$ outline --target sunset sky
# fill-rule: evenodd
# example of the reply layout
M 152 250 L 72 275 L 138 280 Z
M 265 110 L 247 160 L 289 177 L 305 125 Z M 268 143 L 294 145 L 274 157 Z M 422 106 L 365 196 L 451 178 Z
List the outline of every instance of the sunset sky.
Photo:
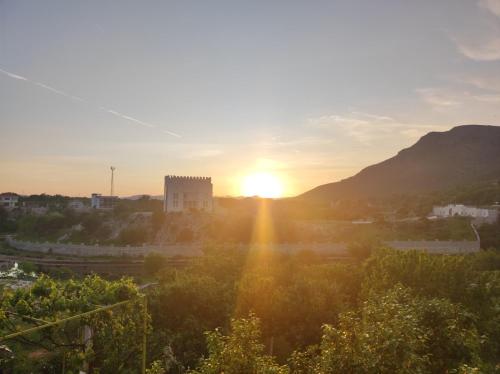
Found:
M 392 156 L 428 131 L 443 131 L 460 124 L 500 124 L 500 0 L 340 1 L 256 1 L 186 1 L 32 1 L 2 0 L 0 10 L 0 192 L 49 193 L 84 196 L 109 190 L 109 165 L 116 166 L 116 192 L 122 196 L 137 194 L 161 194 L 164 174 L 212 176 L 216 195 L 240 195 L 244 178 L 253 173 L 269 173 L 281 179 L 284 195 L 294 195 L 321 184 L 350 176 L 366 166 Z

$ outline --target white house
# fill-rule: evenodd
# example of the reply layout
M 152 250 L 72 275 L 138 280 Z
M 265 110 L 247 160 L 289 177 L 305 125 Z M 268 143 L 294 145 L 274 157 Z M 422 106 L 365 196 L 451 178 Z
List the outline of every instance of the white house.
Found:
M 164 181 L 164 212 L 183 212 L 196 210 L 209 212 L 213 212 L 213 187 L 210 177 L 172 176 L 174 175 L 167 175 Z
M 73 199 L 68 203 L 67 207 L 74 210 L 78 212 L 82 212 L 88 210 L 89 208 L 82 200 L 78 199 Z
M 19 197 L 17 194 L 13 193 L 1 193 L 0 196 L 0 206 L 1 206 L 7 209 L 12 209 L 17 207 L 18 205 Z
M 445 206 L 434 206 L 433 208 L 432 215 L 443 218 L 451 217 L 455 216 L 470 217 L 477 219 L 483 222 L 493 223 L 497 221 L 498 217 L 498 210 L 494 209 L 482 208 L 470 206 L 466 206 L 461 204 L 450 204 Z
M 118 200 L 118 196 L 103 196 L 102 194 L 94 193 L 91 196 L 91 207 L 95 209 L 112 209 Z

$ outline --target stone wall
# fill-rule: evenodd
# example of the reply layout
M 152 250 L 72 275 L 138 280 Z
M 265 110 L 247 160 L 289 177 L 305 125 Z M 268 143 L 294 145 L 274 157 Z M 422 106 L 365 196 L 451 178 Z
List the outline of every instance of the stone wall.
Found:
M 153 245 L 137 246 L 97 246 L 57 243 L 40 243 L 21 241 L 8 237 L 6 240 L 9 245 L 19 250 L 66 255 L 83 256 L 142 256 L 154 252 L 163 254 L 166 256 L 198 256 L 202 254 L 203 245 L 199 244 L 180 244 L 157 246 Z M 260 245 L 252 245 L 251 248 L 257 250 L 262 250 L 270 248 L 279 251 L 293 253 L 302 250 L 309 250 L 321 253 L 342 255 L 346 255 L 346 245 L 338 243 L 313 243 L 311 244 L 286 244 Z M 229 245 L 228 243 L 227 248 L 235 247 L 243 249 L 249 248 L 249 245 Z
M 201 254 L 201 246 L 191 245 L 179 245 L 157 246 L 152 245 L 138 246 L 98 246 L 57 243 L 41 243 L 22 241 L 16 240 L 12 238 L 7 238 L 6 241 L 11 247 L 21 250 L 35 252 L 59 254 L 63 255 L 86 256 L 132 256 L 130 257 L 142 256 L 154 252 L 158 252 L 168 256 L 182 255 L 185 256 L 196 256 Z
M 439 241 L 391 241 L 385 243 L 388 247 L 401 250 L 413 250 L 411 249 L 423 250 L 430 253 L 455 254 L 461 254 L 478 252 L 480 249 L 480 241 Z
M 128 256 L 132 257 L 143 256 L 153 252 L 160 253 L 166 256 L 198 256 L 202 254 L 203 244 L 181 244 L 157 246 L 153 245 L 137 246 L 96 246 L 58 243 L 38 243 L 16 240 L 8 236 L 6 240 L 9 245 L 19 250 L 66 255 L 83 256 Z M 479 241 L 390 241 L 383 243 L 391 248 L 402 250 L 424 250 L 430 253 L 456 254 L 473 253 L 480 250 Z M 314 243 L 304 244 L 293 244 L 253 245 L 249 247 L 254 250 L 260 250 L 271 249 L 288 253 L 295 253 L 302 250 L 309 250 L 332 256 L 347 256 L 347 245 L 342 243 Z M 234 247 L 248 250 L 249 245 L 231 245 L 227 244 L 226 247 L 230 248 Z

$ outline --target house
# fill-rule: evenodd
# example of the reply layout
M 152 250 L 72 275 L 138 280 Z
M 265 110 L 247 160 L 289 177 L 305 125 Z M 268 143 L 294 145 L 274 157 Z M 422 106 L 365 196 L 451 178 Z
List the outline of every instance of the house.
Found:
M 78 199 L 73 199 L 68 203 L 67 207 L 77 212 L 83 212 L 88 210 L 89 208 L 89 206 L 85 204 L 82 200 Z
M 198 211 L 213 212 L 213 186 L 210 177 L 179 176 L 169 175 L 164 178 L 164 212 L 181 212 Z
M 466 206 L 461 204 L 450 204 L 445 206 L 434 206 L 433 208 L 432 215 L 439 218 L 445 218 L 457 216 L 466 217 L 470 217 L 474 219 L 477 223 L 495 223 L 498 219 L 498 210 L 493 208 L 483 208 L 470 206 Z
M 1 193 L 0 196 L 0 206 L 4 207 L 6 209 L 13 209 L 17 207 L 18 207 L 19 199 L 19 195 L 13 193 L 7 192 L 9 193 Z
M 95 209 L 112 209 L 116 204 L 118 200 L 118 196 L 103 196 L 102 194 L 94 193 L 91 196 L 91 207 Z

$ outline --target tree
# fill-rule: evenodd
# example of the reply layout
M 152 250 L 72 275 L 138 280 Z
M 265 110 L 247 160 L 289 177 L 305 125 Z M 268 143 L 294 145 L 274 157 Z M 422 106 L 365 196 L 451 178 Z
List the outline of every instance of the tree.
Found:
M 167 264 L 167 258 L 159 253 L 150 253 L 145 256 L 144 261 L 144 270 L 147 276 L 148 275 L 154 275 L 160 270 L 164 268 Z
M 159 286 L 154 288 L 151 295 L 150 308 L 155 328 L 152 339 L 152 343 L 156 348 L 152 358 L 157 359 L 166 346 L 171 347 L 174 356 L 181 367 L 193 367 L 202 355 L 206 353 L 204 332 L 219 327 L 227 327 L 229 320 L 229 316 L 233 309 L 234 292 L 223 283 L 207 275 L 192 273 L 189 269 L 185 271 L 174 269 L 167 269 L 159 273 Z
M 55 321 L 95 309 L 101 305 L 107 305 L 126 300 L 137 300 L 114 309 L 94 314 L 54 327 L 46 329 L 6 342 L 15 353 L 15 357 L 9 364 L 19 372 L 60 372 L 64 355 L 67 370 L 76 370 L 82 367 L 84 361 L 90 363 L 90 367 L 106 372 L 135 373 L 139 369 L 143 328 L 143 308 L 139 298 L 137 288 L 130 279 L 108 282 L 96 276 L 90 276 L 80 281 L 56 281 L 46 276 L 41 276 L 31 287 L 4 291 L 0 303 L 0 310 L 5 312 L 0 316 L 0 334 L 4 335 L 33 326 L 34 320 Z M 94 332 L 91 345 L 83 344 L 81 337 L 81 331 L 84 326 L 89 326 Z
M 461 368 L 464 364 L 476 366 L 483 364 L 479 358 L 480 346 L 480 337 L 475 328 L 473 316 L 460 306 L 451 303 L 444 299 L 431 299 L 415 297 L 410 290 L 397 286 L 385 295 L 374 295 L 364 303 L 359 315 L 351 312 L 342 315 L 338 326 L 325 325 L 318 355 L 310 359 L 307 371 L 303 371 L 305 354 L 293 356 L 296 362 L 294 366 L 302 368 L 302 372 L 317 373 L 421 373 L 442 373 Z
M 258 319 L 251 315 L 248 319 L 231 320 L 231 331 L 230 335 L 224 336 L 219 329 L 212 332 L 207 333 L 208 357 L 203 359 L 198 369 L 188 372 L 192 374 L 221 374 L 219 373 L 232 374 L 252 373 L 259 374 L 285 374 L 289 372 L 286 366 L 281 366 L 275 363 L 273 357 L 264 354 L 264 346 L 260 341 L 260 332 Z

